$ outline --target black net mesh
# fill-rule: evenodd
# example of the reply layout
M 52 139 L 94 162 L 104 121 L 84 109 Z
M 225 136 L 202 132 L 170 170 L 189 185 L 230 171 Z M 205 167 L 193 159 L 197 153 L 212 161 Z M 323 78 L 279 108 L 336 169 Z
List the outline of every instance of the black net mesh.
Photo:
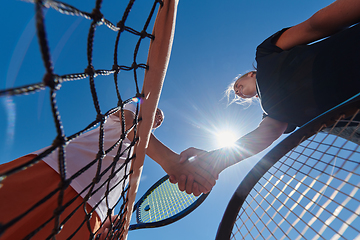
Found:
M 141 26 L 129 27 L 126 22 L 131 14 L 138 14 L 132 9 L 136 6 L 134 0 L 129 1 L 124 11 L 118 14 L 120 20 L 116 23 L 107 20 L 102 11 L 102 0 L 95 1 L 92 12 L 83 11 L 63 2 L 49 0 L 45 1 L 29 1 L 34 4 L 37 35 L 41 54 L 45 69 L 42 80 L 29 85 L 0 90 L 0 97 L 28 94 L 48 89 L 52 113 L 56 131 L 52 145 L 31 160 L 21 165 L 1 173 L 1 181 L 38 163 L 42 159 L 57 150 L 58 154 L 58 171 L 61 179 L 59 187 L 21 214 L 16 216 L 10 216 L 11 220 L 7 222 L 1 222 L 0 234 L 4 234 L 10 228 L 15 225 L 30 213 L 38 208 L 54 195 L 57 199 L 57 205 L 53 208 L 54 214 L 45 222 L 39 224 L 39 228 L 29 233 L 26 238 L 32 238 L 39 231 L 47 225 L 52 224 L 53 232 L 47 237 L 54 239 L 76 211 L 85 211 L 85 217 L 78 227 L 69 238 L 76 238 L 76 232 L 85 225 L 89 231 L 89 239 L 94 239 L 97 234 L 92 232 L 89 222 L 95 209 L 88 211 L 85 206 L 87 201 L 102 187 L 106 187 L 106 194 L 101 199 L 107 203 L 108 210 L 107 215 L 111 216 L 116 209 L 117 219 L 112 219 L 112 225 L 107 238 L 121 239 L 124 231 L 124 215 L 126 211 L 125 205 L 127 201 L 126 194 L 128 190 L 127 181 L 131 173 L 129 165 L 133 156 L 133 149 L 138 139 L 134 137 L 131 141 L 130 145 L 124 148 L 123 144 L 130 130 L 134 130 L 136 136 L 137 128 L 139 121 L 139 106 L 142 95 L 140 91 L 139 75 L 143 75 L 144 71 L 148 68 L 146 64 L 146 58 L 138 59 L 140 46 L 145 43 L 146 47 L 154 37 L 148 29 L 155 17 L 156 9 L 163 4 L 161 0 L 153 0 L 148 9 L 149 3 L 143 4 L 147 7 L 145 20 Z M 70 17 L 76 16 L 88 20 L 89 24 L 86 43 L 86 49 L 87 67 L 83 70 L 79 69 L 77 73 L 57 74 L 52 63 L 52 53 L 50 49 L 49 37 L 47 33 L 46 18 L 56 13 L 54 10 Z M 57 101 L 57 93 L 61 91 L 63 85 L 70 81 L 88 81 L 88 86 L 91 93 L 92 104 L 96 112 L 96 117 L 86 127 L 68 137 L 65 133 Z M 99 141 L 97 154 L 88 165 L 82 167 L 81 170 L 72 175 L 67 175 L 66 164 L 66 146 L 72 141 L 95 127 L 99 128 Z M 108 28 L 116 34 L 112 41 L 114 46 L 113 55 L 113 65 L 105 69 L 97 69 L 94 65 L 93 54 L 96 48 L 101 48 L 101 43 L 95 42 L 95 35 L 104 28 Z M 111 109 L 103 110 L 98 96 L 100 90 L 96 87 L 95 78 L 102 76 L 113 79 L 111 89 L 116 92 L 117 100 Z M 121 121 L 122 133 L 118 140 L 109 148 L 104 148 L 104 125 L 109 116 L 115 113 L 119 114 Z M 75 197 L 68 202 L 64 202 L 64 192 L 75 179 L 92 167 L 96 166 L 96 174 L 90 179 L 87 187 Z M 132 102 L 136 102 L 136 108 L 134 122 L 130 129 L 125 130 L 124 105 Z M 109 206 L 107 197 L 114 188 L 122 188 L 122 193 L 115 206 Z M 118 152 L 109 166 L 102 166 L 102 161 L 107 154 L 115 148 Z M 83 202 L 75 208 L 68 216 L 62 216 L 63 211 L 74 201 L 80 198 Z M 130 46 L 120 44 L 120 38 L 126 35 L 132 35 L 135 43 Z M 128 97 L 123 98 L 122 87 L 130 81 L 133 88 L 132 93 L 125 92 Z M 121 49 L 133 47 L 132 57 L 122 58 Z M 112 178 L 120 171 L 124 173 L 117 183 L 110 184 Z M 131 79 L 124 72 L 132 72 Z M 119 158 L 125 158 L 125 161 L 119 164 Z M 101 31 L 100 37 L 105 37 Z M 92 5 L 89 1 L 86 5 Z M 142 8 L 141 4 L 136 8 Z M 101 180 L 102 185 L 97 184 Z M 115 7 L 114 11 L 119 11 Z M 81 194 L 86 196 L 81 198 Z

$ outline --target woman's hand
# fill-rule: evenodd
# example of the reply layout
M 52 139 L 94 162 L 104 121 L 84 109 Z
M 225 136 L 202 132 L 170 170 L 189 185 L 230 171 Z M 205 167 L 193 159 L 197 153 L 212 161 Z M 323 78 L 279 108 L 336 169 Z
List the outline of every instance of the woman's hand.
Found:
M 216 183 L 217 177 L 213 175 L 201 167 L 198 161 L 180 161 L 182 155 L 175 154 L 170 158 L 168 158 L 165 164 L 162 164 L 163 169 L 168 173 L 170 182 L 174 183 L 178 183 L 178 186 L 181 191 L 185 191 L 189 194 L 193 193 L 196 197 L 202 193 L 208 193 Z M 185 156 L 186 152 L 184 152 L 183 157 Z M 188 155 L 192 155 L 189 151 Z
M 192 147 L 191 147 L 184 151 L 180 154 L 180 163 L 184 163 L 188 162 L 193 165 L 197 166 L 202 171 L 204 171 L 211 175 L 213 178 L 217 180 L 221 171 L 223 171 L 226 167 L 224 164 L 224 159 L 219 156 L 219 152 L 220 150 L 209 152 L 199 149 Z
M 217 180 L 219 175 L 224 169 L 258 153 L 269 147 L 272 143 L 282 135 L 289 124 L 267 117 L 266 117 L 256 129 L 242 137 L 237 141 L 235 146 L 230 148 L 222 148 L 209 152 L 191 147 L 181 153 L 179 162 L 183 165 L 187 165 L 196 169 L 195 172 L 203 176 L 208 176 L 213 179 Z M 174 182 L 178 182 L 179 188 L 181 190 L 186 190 L 186 192 L 192 191 L 197 186 L 191 186 L 194 177 L 190 175 L 186 175 L 174 179 Z M 201 188 L 200 192 L 205 192 Z
M 197 162 L 188 161 L 186 162 L 180 162 L 180 155 L 176 153 L 170 149 L 162 143 L 151 133 L 149 144 L 146 153 L 147 155 L 159 164 L 170 177 L 170 181 L 173 183 L 179 182 L 179 189 L 182 191 L 186 190 L 187 194 L 193 193 L 197 196 L 198 195 L 209 192 L 216 183 L 216 178 L 214 177 L 208 172 L 201 168 Z
M 179 163 L 181 164 L 181 168 L 185 168 L 189 169 L 189 174 L 184 174 L 179 176 L 170 175 L 170 181 L 173 183 L 178 183 L 179 189 L 188 193 L 192 192 L 197 194 L 204 193 L 208 193 L 215 184 L 220 172 L 226 168 L 221 158 L 216 155 L 220 152 L 209 152 L 199 149 L 191 147 L 181 153 L 180 156 Z M 206 179 L 211 186 L 211 188 L 206 188 L 203 186 L 210 186 L 208 185 L 199 185 L 196 176 L 200 176 Z

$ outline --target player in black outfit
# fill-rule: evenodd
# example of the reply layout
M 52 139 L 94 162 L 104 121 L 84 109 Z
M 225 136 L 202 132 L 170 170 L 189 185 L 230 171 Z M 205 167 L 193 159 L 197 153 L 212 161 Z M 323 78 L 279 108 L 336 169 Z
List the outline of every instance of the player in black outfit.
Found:
M 297 25 L 280 31 L 271 36 L 258 46 L 256 54 L 257 70 L 243 75 L 233 84 L 233 90 L 238 97 L 246 99 L 258 97 L 264 112 L 264 118 L 256 129 L 237 140 L 237 148 L 229 149 L 224 148 L 209 152 L 194 148 L 189 148 L 181 153 L 181 161 L 186 162 L 191 156 L 197 156 L 194 161 L 204 170 L 213 174 L 217 178 L 219 173 L 226 168 L 246 158 L 263 151 L 284 133 L 292 132 L 296 127 L 304 124 L 325 111 L 360 93 L 360 0 L 338 0 L 320 10 L 307 20 Z M 192 181 L 192 176 L 179 180 L 179 188 L 188 192 L 198 191 L 198 185 Z

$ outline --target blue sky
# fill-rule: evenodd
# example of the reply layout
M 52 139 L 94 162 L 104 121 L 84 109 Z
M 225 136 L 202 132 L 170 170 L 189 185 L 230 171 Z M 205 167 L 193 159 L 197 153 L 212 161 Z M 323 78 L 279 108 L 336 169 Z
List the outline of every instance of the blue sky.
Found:
M 224 92 L 229 83 L 239 74 L 252 70 L 256 46 L 273 33 L 285 27 L 294 25 L 308 18 L 316 11 L 332 2 L 328 0 L 240 0 L 200 1 L 180 0 L 179 4 L 173 49 L 159 104 L 165 115 L 165 122 L 154 133 L 162 142 L 178 153 L 191 146 L 211 150 L 219 147 L 216 135 L 222 131 L 229 130 L 239 137 L 254 129 L 261 120 L 261 109 L 256 103 L 248 108 L 234 104 L 227 107 L 227 101 L 224 97 Z M 0 62 L 0 89 L 34 83 L 41 82 L 44 71 L 34 27 L 34 5 L 26 2 L 11 0 L 3 3 L 3 17 Z M 48 89 L 34 94 L 0 99 L 0 148 L 2 153 L 1 162 L 6 162 L 51 144 L 55 136 L 55 132 L 49 105 Z M 137 230 L 129 233 L 129 239 L 213 239 L 228 201 L 239 183 L 251 166 L 260 158 L 261 154 L 225 170 L 221 175 L 217 184 L 207 199 L 197 210 L 180 221 L 168 226 L 156 229 Z M 83 72 L 87 65 L 86 54 L 86 39 L 90 20 L 69 16 L 68 17 L 49 9 L 46 16 L 46 20 L 49 42 L 56 74 Z M 65 132 L 68 136 L 79 130 L 96 117 L 89 93 L 87 80 L 64 83 L 58 95 L 59 110 L 62 116 Z M 94 45 L 94 65 L 96 69 L 109 69 L 112 65 L 112 53 L 116 34 L 103 26 L 99 26 Z M 157 180 L 166 173 L 150 159 L 146 157 L 138 198 Z M 116 99 L 112 90 L 112 77 L 98 77 L 96 81 L 103 111 L 116 105 Z M 123 13 L 114 12 L 125 4 L 111 1 L 104 1 L 103 8 L 105 17 L 115 24 Z M 82 0 L 67 0 L 66 2 L 82 10 L 91 12 L 94 3 L 85 6 Z M 148 10 L 140 4 L 153 1 L 137 0 L 133 12 L 138 11 L 140 16 Z M 141 45 L 140 59 L 146 57 L 148 45 Z M 121 51 L 123 58 L 131 58 L 131 54 L 125 46 Z M 140 17 L 133 17 L 128 21 L 137 26 Z M 123 43 L 134 44 L 134 39 L 128 38 Z M 124 98 L 131 96 L 125 89 L 133 86 L 125 86 Z M 124 73 L 125 78 L 132 76 L 128 73 Z

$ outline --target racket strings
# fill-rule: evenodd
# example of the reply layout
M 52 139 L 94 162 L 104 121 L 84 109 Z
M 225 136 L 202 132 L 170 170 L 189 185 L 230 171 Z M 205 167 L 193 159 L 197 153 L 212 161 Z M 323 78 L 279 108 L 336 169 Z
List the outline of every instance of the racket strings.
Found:
M 232 232 L 231 239 L 330 239 L 353 239 L 360 236 L 360 231 L 356 226 L 360 225 L 359 217 L 360 213 L 360 172 L 359 167 L 360 153 L 358 145 L 328 133 L 319 132 L 295 148 L 278 161 L 262 178 L 252 190 L 246 199 L 238 215 Z M 351 138 L 359 128 L 357 126 L 350 135 Z M 337 131 L 337 135 L 341 135 L 343 131 Z
M 330 179 L 334 180 L 338 180 L 341 181 L 342 184 L 346 184 L 347 183 L 352 186 L 354 187 L 358 187 L 347 180 L 353 175 L 353 172 L 348 172 L 348 174 L 346 178 L 336 178 L 334 177 L 335 175 L 328 174 L 319 170 L 321 173 L 326 174 L 329 176 L 329 181 Z M 347 194 L 332 186 L 328 183 L 326 183 L 322 181 L 317 178 L 312 178 L 314 177 L 309 176 L 309 179 L 312 179 L 314 184 L 317 180 L 318 183 L 321 183 L 334 190 L 339 190 L 340 193 Z M 282 173 L 286 174 L 287 176 L 292 177 L 286 172 L 282 171 Z M 302 182 L 304 181 L 298 181 L 301 183 L 305 185 L 306 187 L 306 184 Z M 306 177 L 306 173 L 302 172 L 301 173 Z M 356 199 L 354 200 L 358 201 L 360 200 Z M 356 175 L 358 175 L 357 173 Z
M 264 211 L 260 216 L 261 212 L 257 213 L 258 206 L 253 207 L 249 204 L 249 209 L 253 211 L 253 212 L 246 213 L 250 221 L 246 223 L 246 224 L 250 225 L 247 227 L 248 231 L 243 236 L 243 238 L 245 238 L 249 235 L 254 239 L 261 237 L 262 239 L 266 239 L 264 233 L 266 233 L 266 231 L 271 232 L 271 230 L 268 226 L 270 223 L 270 219 L 272 219 L 273 215 L 269 215 L 266 211 L 263 206 L 258 207 Z M 263 219 L 268 219 L 268 221 L 264 223 Z M 260 204 L 255 200 L 253 203 L 256 204 Z M 266 207 L 267 211 L 269 211 L 269 207 Z M 285 235 L 285 232 L 282 233 Z M 279 230 L 283 231 L 282 229 Z
M 346 159 L 346 157 L 334 155 L 335 154 L 327 154 L 328 157 L 336 158 L 336 162 L 335 160 L 334 163 L 332 167 L 335 169 L 336 168 L 338 172 L 340 170 L 349 171 L 348 169 L 344 168 L 342 166 L 338 166 L 335 164 L 341 161 L 339 160 L 343 160 L 342 163 L 343 164 L 357 164 L 356 162 L 349 160 Z M 318 161 L 319 164 L 327 164 L 327 162 L 322 160 L 318 160 L 316 157 L 305 154 L 302 155 L 312 160 Z M 296 161 L 296 159 L 295 159 L 290 156 L 289 155 L 289 159 Z M 299 154 L 300 153 L 295 151 L 295 153 Z M 309 166 L 307 165 L 305 164 L 305 166 Z M 351 153 L 354 154 L 354 152 Z M 358 174 L 356 173 L 355 173 L 353 174 Z
M 256 195 L 255 197 L 252 194 L 248 195 L 252 197 L 252 202 L 247 202 L 248 206 L 250 210 L 248 217 L 252 217 L 252 213 L 253 214 L 259 215 L 255 212 L 259 212 L 262 213 L 256 222 L 252 222 L 251 224 L 261 225 L 259 223 L 260 221 L 263 229 L 259 231 L 259 235 L 266 230 L 272 234 L 279 228 L 280 231 L 282 231 L 283 237 L 287 235 L 283 228 L 279 227 L 284 223 L 294 227 L 296 224 L 289 222 L 287 218 L 291 212 L 291 208 L 286 206 L 285 203 L 289 204 L 293 203 L 293 207 L 296 202 L 297 201 L 290 196 L 285 199 L 283 204 L 278 208 L 273 209 L 273 205 L 278 204 L 276 203 L 278 195 L 277 197 L 270 192 L 275 190 L 273 189 L 268 192 L 264 194 L 267 196 L 262 196 L 260 192 L 255 191 Z M 268 226 L 272 223 L 272 220 L 277 217 L 280 217 L 281 219 L 277 227 L 276 225 L 272 231 Z M 281 211 L 284 205 L 286 209 L 283 211 Z M 267 222 L 264 222 L 263 219 L 267 219 Z M 259 198 L 260 201 L 258 201 L 256 196 Z M 268 196 L 271 195 L 272 199 Z
M 162 220 L 167 219 L 179 213 L 185 209 L 198 199 L 192 194 L 187 194 L 178 190 L 177 184 L 173 184 L 168 180 L 167 180 L 153 190 L 150 195 L 147 196 L 139 207 L 139 211 L 138 220 L 139 223 L 144 223 L 157 222 Z
M 292 212 L 297 205 L 301 202 L 302 198 L 306 198 L 306 194 L 311 188 L 311 184 L 306 191 L 305 189 L 305 194 L 301 194 L 296 198 L 298 199 L 294 198 L 294 193 L 298 190 L 294 189 L 289 195 L 287 195 L 285 200 L 280 208 L 277 209 L 277 211 L 280 211 L 283 206 L 287 208 L 288 211 L 285 216 L 280 216 L 284 218 L 283 219 L 282 221 L 286 220 Z M 308 198 L 307 200 L 309 201 L 308 205 L 306 207 L 302 207 L 304 208 L 301 214 L 296 216 L 298 218 L 295 222 L 295 224 L 291 224 L 294 228 L 297 222 L 302 219 L 302 217 L 311 205 L 316 204 L 316 202 L 312 199 Z M 321 207 L 321 211 L 327 211 L 325 206 L 323 205 L 324 206 L 319 206 Z M 284 188 L 289 187 L 291 188 L 290 184 L 286 182 L 286 186 L 284 186 Z M 279 196 L 274 196 L 274 201 L 278 199 Z M 322 195 L 321 194 L 322 191 L 318 191 L 318 195 Z M 314 217 L 319 217 L 312 214 L 314 220 Z M 314 198 L 319 200 L 319 196 Z M 290 207 L 286 207 L 288 205 L 292 205 Z M 284 189 L 278 189 L 280 191 Z M 330 201 L 333 199 L 329 199 Z M 325 222 L 322 223 L 325 224 Z

